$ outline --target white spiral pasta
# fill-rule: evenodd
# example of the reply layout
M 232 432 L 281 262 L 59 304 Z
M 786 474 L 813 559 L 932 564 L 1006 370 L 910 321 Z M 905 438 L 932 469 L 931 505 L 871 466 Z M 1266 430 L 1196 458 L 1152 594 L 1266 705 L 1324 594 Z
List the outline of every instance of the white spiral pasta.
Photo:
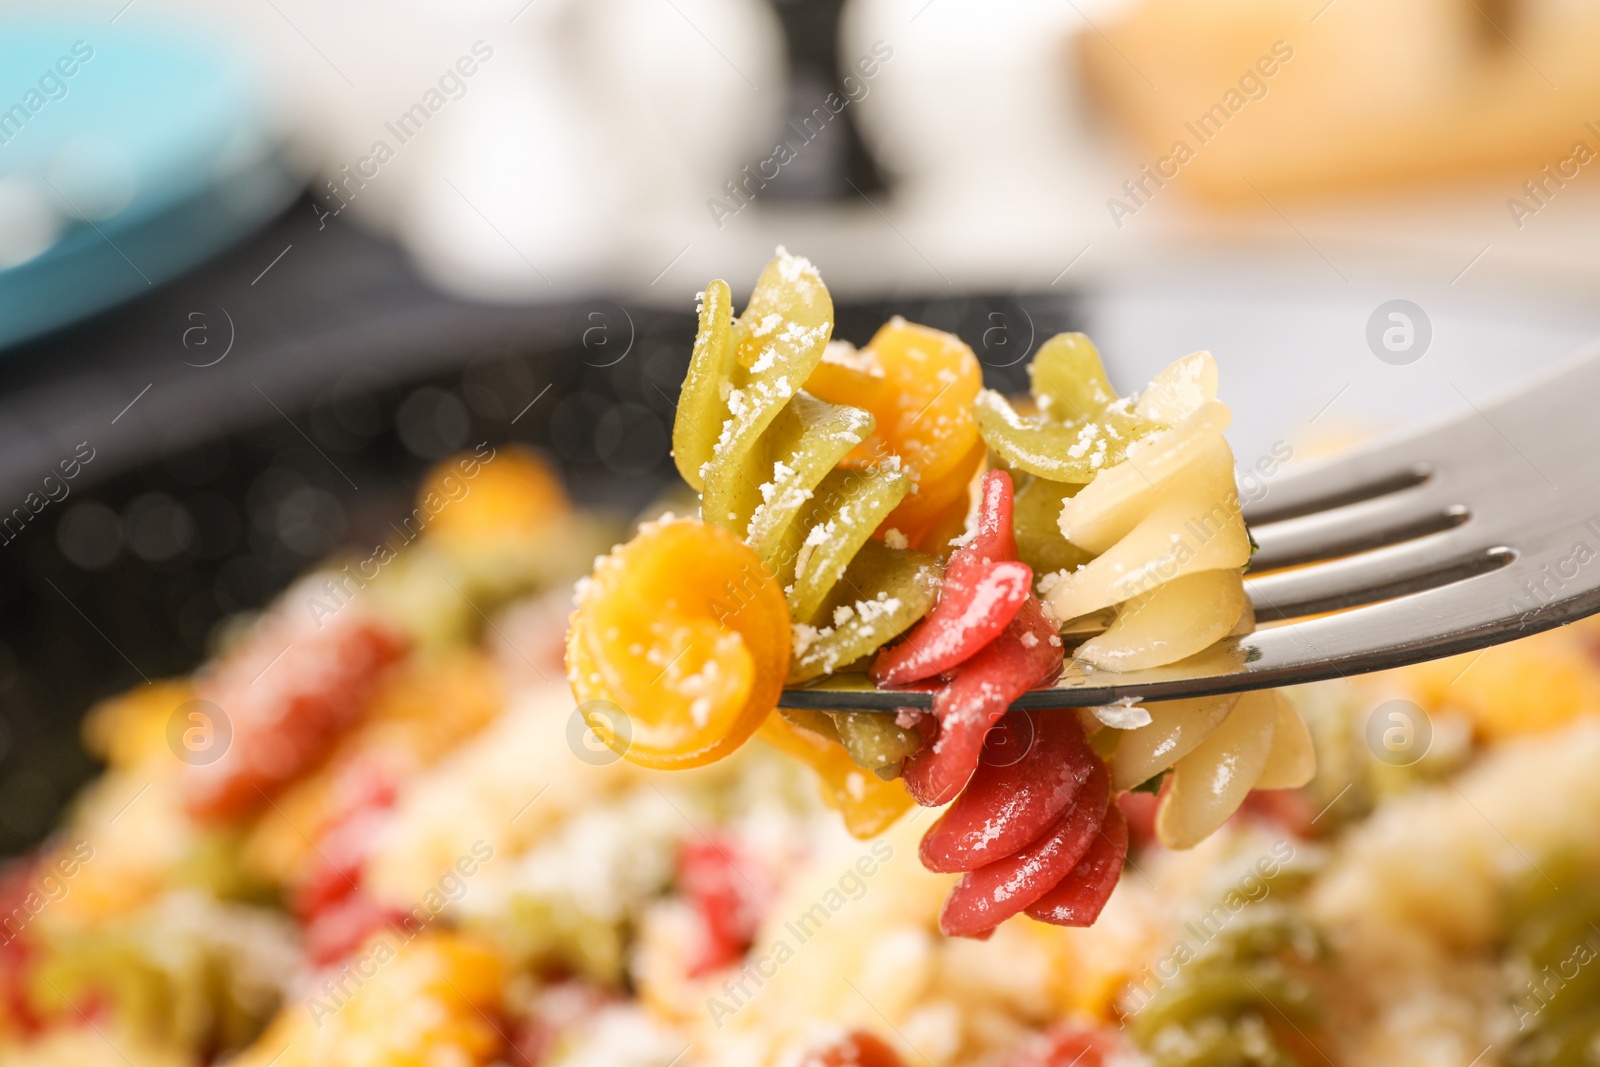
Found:
M 1147 704 L 1151 723 L 1120 734 L 1108 762 L 1115 790 L 1127 790 L 1171 769 L 1171 786 L 1158 808 L 1156 830 L 1163 843 L 1172 848 L 1190 848 L 1211 834 L 1235 812 L 1251 789 L 1284 789 L 1306 785 L 1316 766 L 1308 729 L 1291 703 L 1276 690 Z

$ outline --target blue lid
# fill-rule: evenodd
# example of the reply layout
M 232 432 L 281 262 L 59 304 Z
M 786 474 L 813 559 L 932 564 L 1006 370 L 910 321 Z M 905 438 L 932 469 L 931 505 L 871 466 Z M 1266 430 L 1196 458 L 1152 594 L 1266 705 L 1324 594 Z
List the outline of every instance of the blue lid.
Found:
M 281 207 L 294 187 L 282 165 L 259 93 L 239 56 L 217 41 L 183 30 L 153 32 L 81 23 L 0 20 L 0 215 L 0 345 L 72 320 L 149 287 L 219 250 Z M 187 205 L 220 215 L 173 225 Z M 143 258 L 124 246 L 136 244 Z

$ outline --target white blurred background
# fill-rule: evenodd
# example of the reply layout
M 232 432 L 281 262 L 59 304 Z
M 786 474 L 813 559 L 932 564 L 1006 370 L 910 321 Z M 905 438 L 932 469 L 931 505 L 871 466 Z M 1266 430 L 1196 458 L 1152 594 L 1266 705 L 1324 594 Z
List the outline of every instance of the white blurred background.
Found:
M 455 295 L 492 302 L 559 301 L 598 291 L 679 308 L 713 275 L 746 280 L 779 243 L 812 257 L 842 296 L 1079 290 L 1092 295 L 1088 323 L 1128 382 L 1192 347 L 1216 350 L 1240 414 L 1236 447 L 1251 455 L 1318 422 L 1332 439 L 1459 409 L 1569 355 L 1600 332 L 1589 295 L 1600 276 L 1600 188 L 1574 147 L 1600 144 L 1600 80 L 1590 58 L 1600 46 L 1600 21 L 1588 7 L 1554 0 L 1214 0 L 1022 0 L 994 5 L 951 0 L 471 0 L 467 2 L 112 0 L 48 7 L 126 29 L 199 28 L 227 42 L 255 77 L 316 201 L 308 208 L 393 238 L 430 282 Z M 1399 367 L 1376 360 L 1364 340 L 1368 317 L 1390 299 L 1408 299 L 1430 315 L 1432 357 Z M 809 114 L 830 120 L 813 142 L 798 121 Z M 1226 129 L 1193 125 L 1220 104 Z M 770 166 L 782 172 L 769 189 L 747 176 Z M 835 119 L 822 109 L 841 88 L 849 98 Z M 1194 161 L 1169 162 L 1179 140 L 1194 150 Z M 773 162 L 780 142 L 795 158 Z
M 226 34 L 255 64 L 301 157 L 326 179 L 359 162 L 382 140 L 396 151 L 348 207 L 362 222 L 398 237 L 439 285 L 479 297 L 529 300 L 596 286 L 651 288 L 681 298 L 711 274 L 746 270 L 781 240 L 801 244 L 839 286 L 1046 286 L 1087 246 L 1075 270 L 1090 275 L 1161 249 L 1280 244 L 1291 255 L 1319 250 L 1348 277 L 1382 264 L 1439 272 L 1446 282 L 1481 254 L 1472 272 L 1511 279 L 1529 270 L 1593 279 L 1600 265 L 1592 237 L 1598 199 L 1583 176 L 1519 229 L 1505 201 L 1581 134 L 1600 144 L 1575 121 L 1541 153 L 1519 145 L 1504 152 L 1503 166 L 1457 165 L 1429 139 L 1429 100 L 1497 91 L 1482 70 L 1526 64 L 1565 106 L 1583 106 L 1584 86 L 1546 76 L 1556 59 L 1538 55 L 1541 21 L 1563 20 L 1569 37 L 1593 21 L 1578 5 L 1421 0 L 1129 4 L 1123 0 L 979 4 L 957 0 L 849 0 L 835 46 L 842 69 L 884 47 L 893 51 L 848 109 L 894 193 L 839 199 L 826 214 L 766 201 L 718 223 L 706 206 L 743 167 L 768 159 L 790 113 L 820 104 L 828 86 L 791 84 L 780 8 L 763 0 L 501 0 L 318 3 L 313 0 L 109 0 L 82 8 L 129 28 L 184 21 Z M 1338 71 L 1337 96 L 1371 96 L 1382 113 L 1416 107 L 1415 155 L 1435 157 L 1436 168 L 1391 166 L 1396 181 L 1331 182 L 1314 197 L 1235 198 L 1221 214 L 1179 179 L 1118 228 L 1106 205 L 1154 154 L 1086 89 L 1079 37 L 1123 57 L 1153 92 L 1183 98 L 1175 76 L 1141 27 L 1192 6 L 1204 35 L 1179 14 L 1171 34 L 1208 53 L 1263 53 L 1280 33 L 1298 52 L 1276 81 L 1312 81 Z M 421 99 L 479 41 L 493 54 L 404 146 L 385 127 Z M 1286 108 L 1288 89 L 1277 85 L 1254 109 Z M 1213 96 L 1228 88 L 1235 72 L 1219 57 Z M 1300 133 L 1307 144 L 1319 139 L 1314 108 Z M 1499 127 L 1483 121 L 1476 133 L 1492 143 Z M 1289 139 L 1279 149 L 1292 157 L 1305 146 Z M 1098 90 L 1121 92 L 1113 74 Z M 1234 126 L 1258 120 L 1248 108 Z

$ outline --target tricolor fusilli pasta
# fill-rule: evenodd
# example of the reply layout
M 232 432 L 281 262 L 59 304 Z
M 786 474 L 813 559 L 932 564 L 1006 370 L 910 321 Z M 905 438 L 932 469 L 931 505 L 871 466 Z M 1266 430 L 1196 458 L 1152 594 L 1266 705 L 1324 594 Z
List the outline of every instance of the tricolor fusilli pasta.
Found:
M 1240 575 L 1251 553 L 1234 483 L 1232 454 L 1222 434 L 1230 419 L 1226 406 L 1216 401 L 1217 369 L 1209 353 L 1196 353 L 1169 366 L 1136 398 L 1116 398 L 1096 350 L 1083 335 L 1063 334 L 1045 344 L 1030 369 L 1037 415 L 1024 418 L 993 391 L 979 397 L 978 418 L 986 441 L 1008 464 L 1032 476 L 1026 493 L 1059 501 L 1059 538 L 1036 528 L 1023 532 L 1022 522 L 1042 519 L 1036 510 L 1019 517 L 1019 540 L 1037 547 L 1061 540 L 1080 557 L 1077 567 L 1044 574 L 1039 585 L 1045 606 L 1073 632 L 1101 631 L 1076 649 L 1075 660 L 1101 669 L 1128 670 L 1165 665 L 1199 652 L 1252 618 Z
M 1222 435 L 1230 414 L 1216 398 L 1217 370 L 1209 353 L 1196 353 L 1169 366 L 1136 398 L 1117 398 L 1093 344 L 1080 334 L 1062 334 L 1044 344 L 1030 369 L 1036 414 L 1025 417 L 995 392 L 980 395 L 977 414 L 984 438 L 1004 461 L 1027 478 L 1017 497 L 1017 536 L 1022 559 L 1065 563 L 1039 581 L 1042 602 L 1070 637 L 1086 637 L 1071 655 L 1077 663 L 1104 670 L 1136 670 L 1174 663 L 1254 625 L 1254 617 L 1241 577 L 1252 548 L 1240 511 L 1230 448 Z M 1170 847 L 1190 847 L 1216 830 L 1254 788 L 1286 788 L 1305 784 L 1313 770 L 1309 737 L 1295 710 L 1275 692 L 1148 704 L 1152 722 L 1120 737 L 1110 760 L 1114 790 L 1126 791 L 1171 769 L 1172 783 L 1159 808 L 1157 832 Z
M 1064 926 L 1092 924 L 1117 883 L 1130 835 L 1117 795 L 1171 771 L 1156 822 L 1163 842 L 1192 846 L 1233 813 L 1250 789 L 1298 786 L 1312 773 L 1307 733 L 1293 709 L 1272 693 L 1154 706 L 1148 724 L 1114 737 L 1088 712 L 1065 708 L 1037 717 L 1007 711 L 1020 695 L 1059 677 L 1066 654 L 1094 669 L 1127 670 L 1171 664 L 1254 622 L 1240 576 L 1252 550 L 1238 506 L 1213 360 L 1203 352 L 1173 364 L 1137 398 L 1118 398 L 1091 343 L 1076 333 L 1051 338 L 1030 367 L 1035 411 L 1022 413 L 982 385 L 973 351 L 957 337 L 894 317 L 859 351 L 832 340 L 833 304 L 814 267 L 780 249 L 736 318 L 728 285 L 713 281 L 701 295 L 699 326 L 673 429 L 674 459 L 686 482 L 701 493 L 701 520 L 650 524 L 598 564 L 569 627 L 568 668 L 579 701 L 615 702 L 634 725 L 625 755 L 650 766 L 694 766 L 718 758 L 755 733 L 817 770 L 824 798 L 861 837 L 881 832 L 913 803 L 949 808 L 922 842 L 928 867 L 961 875 L 940 916 L 944 932 L 980 938 L 1017 913 Z M 772 714 L 776 688 L 863 667 L 878 687 L 931 692 L 931 712 L 794 711 Z M 1017 757 L 984 758 L 994 744 Z

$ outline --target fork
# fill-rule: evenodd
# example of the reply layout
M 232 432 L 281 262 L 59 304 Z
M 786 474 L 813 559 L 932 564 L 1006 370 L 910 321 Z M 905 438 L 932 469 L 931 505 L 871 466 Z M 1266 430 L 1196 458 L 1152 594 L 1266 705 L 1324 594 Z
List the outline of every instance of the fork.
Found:
M 1503 400 L 1471 411 L 1434 427 L 1365 447 L 1278 478 L 1244 516 L 1259 547 L 1245 576 L 1258 627 L 1175 664 L 1124 673 L 1106 672 L 1069 659 L 1053 684 L 1024 693 L 1013 708 L 1095 707 L 1127 700 L 1166 700 L 1296 684 L 1380 670 L 1473 651 L 1552 628 L 1600 611 L 1600 352 L 1586 358 Z M 889 710 L 931 706 L 930 693 L 879 690 L 862 674 L 838 674 L 808 688 L 785 689 L 778 704 L 794 708 Z

